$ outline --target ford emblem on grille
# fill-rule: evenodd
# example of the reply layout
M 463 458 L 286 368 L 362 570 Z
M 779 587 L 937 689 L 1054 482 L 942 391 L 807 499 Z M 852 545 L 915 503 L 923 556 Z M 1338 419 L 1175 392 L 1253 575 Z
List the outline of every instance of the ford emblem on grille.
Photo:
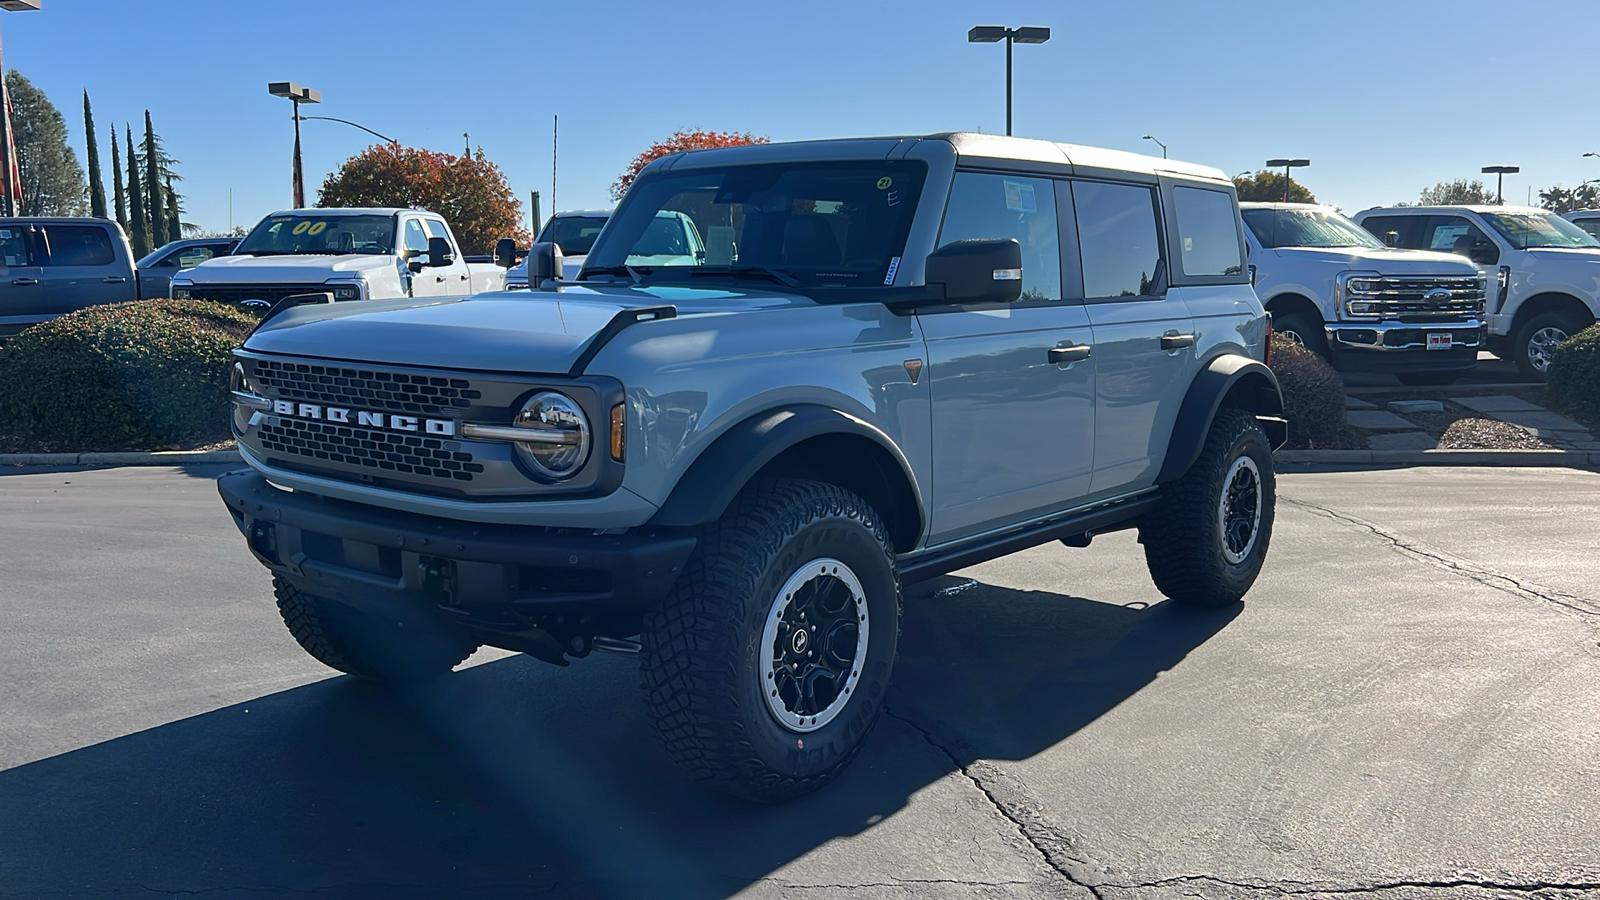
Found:
M 1448 302 L 1453 299 L 1453 295 L 1451 291 L 1443 288 L 1436 288 L 1426 292 L 1423 297 L 1424 300 L 1435 302 Z
M 277 415 L 400 432 L 419 433 L 444 437 L 455 437 L 457 433 L 456 421 L 449 419 L 435 419 L 360 410 L 280 400 L 274 400 L 273 411 Z

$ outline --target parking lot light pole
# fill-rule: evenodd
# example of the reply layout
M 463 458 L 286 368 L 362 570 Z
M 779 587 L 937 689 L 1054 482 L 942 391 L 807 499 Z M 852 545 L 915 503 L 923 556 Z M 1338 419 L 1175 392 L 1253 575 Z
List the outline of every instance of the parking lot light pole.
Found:
M 1274 158 L 1266 161 L 1266 167 L 1271 168 L 1284 167 L 1285 181 L 1282 196 L 1282 202 L 1288 202 L 1288 196 L 1290 181 L 1290 170 L 1295 167 L 1308 167 L 1311 163 L 1310 159 L 1300 158 Z
M 322 121 L 332 121 L 348 125 L 371 134 L 388 143 L 397 143 L 396 139 L 387 136 L 359 124 L 344 119 L 332 117 L 308 116 L 299 117 L 301 121 L 313 120 Z
M 970 43 L 996 43 L 1003 40 L 1006 44 L 1006 136 L 1012 135 L 1012 93 L 1013 75 L 1012 48 L 1014 43 L 1041 44 L 1050 40 L 1051 32 L 1049 27 L 1028 26 L 1013 28 L 1002 26 L 975 26 L 969 30 L 968 39 Z
M 300 125 L 301 117 L 298 111 L 300 103 L 320 103 L 320 92 L 292 82 L 270 82 L 268 88 L 271 95 L 290 99 L 293 104 L 293 116 L 295 135 L 293 159 L 293 196 L 294 208 L 301 209 L 305 207 L 305 200 L 301 144 Z
M 1147 134 L 1141 139 L 1151 141 L 1161 146 L 1163 159 L 1167 159 L 1167 145 L 1162 142 L 1153 136 Z
M 1497 188 L 1496 205 L 1503 205 L 1503 178 L 1505 174 L 1514 174 L 1520 172 L 1520 167 L 1505 165 L 1482 166 L 1481 172 L 1485 174 L 1497 174 Z

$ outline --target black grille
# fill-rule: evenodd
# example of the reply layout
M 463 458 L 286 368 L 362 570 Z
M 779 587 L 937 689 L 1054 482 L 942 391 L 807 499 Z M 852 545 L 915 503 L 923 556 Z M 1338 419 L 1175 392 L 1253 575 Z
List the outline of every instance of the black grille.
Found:
M 272 397 L 346 408 L 437 416 L 451 415 L 457 410 L 465 409 L 482 396 L 466 379 L 267 360 L 255 362 L 253 381 Z
M 267 451 L 366 467 L 371 469 L 460 481 L 471 481 L 475 474 L 485 471 L 483 465 L 475 462 L 472 454 L 461 451 L 459 443 L 426 436 L 395 433 L 350 426 L 277 417 L 265 418 L 258 429 L 262 448 Z
M 191 298 L 236 304 L 251 300 L 273 304 L 285 297 L 300 294 L 329 292 L 333 288 L 325 284 L 318 284 L 214 285 L 201 284 L 188 288 Z

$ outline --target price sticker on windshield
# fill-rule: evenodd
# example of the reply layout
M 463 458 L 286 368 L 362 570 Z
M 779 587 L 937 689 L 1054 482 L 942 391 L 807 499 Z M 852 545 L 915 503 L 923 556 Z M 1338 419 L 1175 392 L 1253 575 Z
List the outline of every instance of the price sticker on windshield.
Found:
M 312 236 L 318 235 L 326 229 L 327 225 L 327 221 L 321 221 L 313 222 L 306 220 L 298 223 L 292 230 L 293 235 L 300 235 L 304 234 Z

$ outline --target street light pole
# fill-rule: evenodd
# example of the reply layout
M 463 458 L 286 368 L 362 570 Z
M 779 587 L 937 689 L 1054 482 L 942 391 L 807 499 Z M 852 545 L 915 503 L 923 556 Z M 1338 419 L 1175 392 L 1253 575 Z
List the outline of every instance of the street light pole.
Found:
M 1282 202 L 1288 202 L 1288 197 L 1290 181 L 1290 170 L 1294 167 L 1308 167 L 1311 163 L 1310 159 L 1300 158 L 1274 158 L 1266 161 L 1266 167 L 1271 168 L 1284 167 L 1284 183 L 1282 197 Z
M 292 82 L 272 82 L 267 86 L 271 95 L 290 99 L 293 105 L 293 117 L 295 134 L 293 158 L 293 192 L 294 208 L 299 209 L 305 208 L 305 201 L 300 126 L 302 118 L 298 110 L 301 103 L 319 103 L 321 99 L 320 92 Z
M 301 116 L 301 120 L 333 121 L 348 125 L 371 134 L 388 143 L 398 143 L 395 139 L 387 136 L 354 122 L 335 117 Z
M 1151 141 L 1158 144 L 1162 150 L 1162 155 L 1163 159 L 1167 159 L 1167 145 L 1151 135 L 1146 134 L 1142 139 Z
M 1050 31 L 1049 27 L 1027 26 L 1012 28 L 1001 26 L 975 26 L 969 30 L 968 39 L 970 43 L 995 43 L 1003 40 L 1006 44 L 1006 136 L 1012 135 L 1013 53 L 1013 43 L 1040 44 L 1047 42 L 1050 38 Z
M 1503 175 L 1508 174 L 1514 174 L 1520 172 L 1520 167 L 1507 165 L 1494 165 L 1481 167 L 1482 174 L 1497 174 L 1497 190 L 1496 205 L 1503 205 Z

